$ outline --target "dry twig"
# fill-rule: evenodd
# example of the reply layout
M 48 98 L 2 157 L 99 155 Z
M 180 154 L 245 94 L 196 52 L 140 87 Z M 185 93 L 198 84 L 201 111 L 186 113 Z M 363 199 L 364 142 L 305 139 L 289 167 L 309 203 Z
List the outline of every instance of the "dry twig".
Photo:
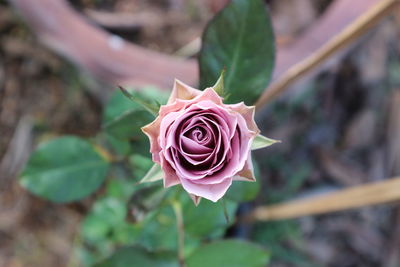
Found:
M 382 0 L 377 3 L 364 14 L 357 19 L 341 32 L 320 48 L 309 56 L 291 67 L 275 81 L 271 84 L 260 98 L 256 104 L 256 107 L 259 108 L 268 103 L 287 89 L 289 85 L 290 85 L 302 77 L 308 72 L 316 67 L 329 58 L 334 54 L 348 45 L 369 29 L 383 17 L 395 10 L 394 6 L 399 4 L 399 0 Z
M 273 205 L 265 207 L 259 207 L 254 210 L 244 218 L 245 222 L 261 221 L 278 220 L 325 213 L 366 206 L 373 205 L 382 204 L 400 200 L 400 177 L 397 177 L 381 182 L 363 185 L 316 197 L 312 197 L 302 200 L 294 200 L 286 203 Z

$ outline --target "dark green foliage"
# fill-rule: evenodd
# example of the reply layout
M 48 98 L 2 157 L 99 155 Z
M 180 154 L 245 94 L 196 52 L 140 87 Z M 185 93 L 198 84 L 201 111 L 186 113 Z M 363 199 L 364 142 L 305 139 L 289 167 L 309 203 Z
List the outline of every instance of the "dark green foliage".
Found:
M 187 260 L 187 267 L 201 267 L 205 266 L 210 267 L 218 267 L 223 266 L 236 267 L 240 267 L 244 266 L 249 267 L 263 267 L 267 265 L 270 257 L 268 252 L 263 248 L 257 245 L 248 242 L 236 240 L 223 240 L 204 245 L 196 250 Z
M 214 18 L 208 26 L 203 36 L 203 41 L 199 59 L 200 71 L 200 87 L 203 89 L 214 85 L 223 69 L 226 68 L 224 88 L 227 95 L 225 102 L 232 103 L 237 103 L 243 101 L 250 106 L 255 103 L 260 95 L 268 85 L 272 74 L 274 63 L 274 36 L 268 12 L 263 0 L 234 0 Z

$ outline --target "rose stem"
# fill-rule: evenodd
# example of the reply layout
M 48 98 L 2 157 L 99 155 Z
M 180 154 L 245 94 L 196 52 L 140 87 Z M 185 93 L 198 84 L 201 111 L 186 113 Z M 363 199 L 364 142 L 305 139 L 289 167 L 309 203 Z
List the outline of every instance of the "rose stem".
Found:
M 272 83 L 263 93 L 256 104 L 256 108 L 258 109 L 270 102 L 289 87 L 292 83 L 296 81 L 309 71 L 317 66 L 338 51 L 355 40 L 375 24 L 383 17 L 396 10 L 395 5 L 400 3 L 400 0 L 382 0 L 348 26 L 345 29 L 308 57 L 291 67 L 277 80 Z
M 362 185 L 320 196 L 307 198 L 302 200 L 294 200 L 281 204 L 277 204 L 263 207 L 259 207 L 243 217 L 241 221 L 245 222 L 262 221 L 278 220 L 331 212 L 371 205 L 383 204 L 400 200 L 400 177 L 396 177 L 385 181 Z
M 174 210 L 177 222 L 178 240 L 178 255 L 179 263 L 181 267 L 185 267 L 184 252 L 184 226 L 182 210 L 181 205 L 178 201 L 173 201 L 172 204 L 173 210 Z
M 227 224 L 229 224 L 230 220 L 227 208 L 225 199 L 222 199 L 222 203 L 224 214 L 225 219 Z

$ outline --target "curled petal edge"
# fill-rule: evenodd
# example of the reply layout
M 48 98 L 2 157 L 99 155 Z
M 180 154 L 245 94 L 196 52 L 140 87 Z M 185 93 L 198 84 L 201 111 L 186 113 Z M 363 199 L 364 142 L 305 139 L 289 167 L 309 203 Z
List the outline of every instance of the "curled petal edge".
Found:
M 203 92 L 199 90 L 189 86 L 177 79 L 175 79 L 173 89 L 169 98 L 167 104 L 171 104 L 177 100 L 175 99 L 188 100 L 189 100 L 194 98 L 202 93 Z

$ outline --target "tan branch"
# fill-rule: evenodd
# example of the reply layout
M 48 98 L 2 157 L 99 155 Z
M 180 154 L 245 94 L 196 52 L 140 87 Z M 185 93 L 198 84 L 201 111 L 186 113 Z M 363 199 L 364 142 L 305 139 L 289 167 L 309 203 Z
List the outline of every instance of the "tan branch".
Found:
M 395 5 L 399 4 L 399 0 L 381 0 L 365 13 L 348 26 L 341 32 L 320 48 L 309 56 L 291 67 L 267 88 L 256 104 L 256 107 L 259 108 L 266 104 L 283 92 L 294 82 L 323 62 L 337 52 L 345 47 L 367 31 L 370 27 L 378 22 L 381 18 L 394 11 Z
M 181 60 L 171 56 L 147 49 L 137 45 L 130 43 L 115 35 L 110 34 L 102 29 L 90 23 L 76 11 L 64 0 L 9 0 L 28 24 L 36 33 L 45 44 L 61 54 L 69 58 L 83 69 L 87 70 L 95 76 L 102 80 L 110 83 L 130 87 L 152 84 L 165 89 L 172 87 L 173 79 L 177 78 L 194 85 L 197 81 L 198 69 L 195 60 Z
M 245 222 L 262 221 L 279 220 L 331 212 L 372 205 L 383 204 L 400 200 L 400 177 L 394 178 L 380 182 L 362 185 L 320 196 L 307 198 L 308 199 L 290 201 L 285 203 L 262 207 L 259 207 L 254 210 L 243 219 Z

